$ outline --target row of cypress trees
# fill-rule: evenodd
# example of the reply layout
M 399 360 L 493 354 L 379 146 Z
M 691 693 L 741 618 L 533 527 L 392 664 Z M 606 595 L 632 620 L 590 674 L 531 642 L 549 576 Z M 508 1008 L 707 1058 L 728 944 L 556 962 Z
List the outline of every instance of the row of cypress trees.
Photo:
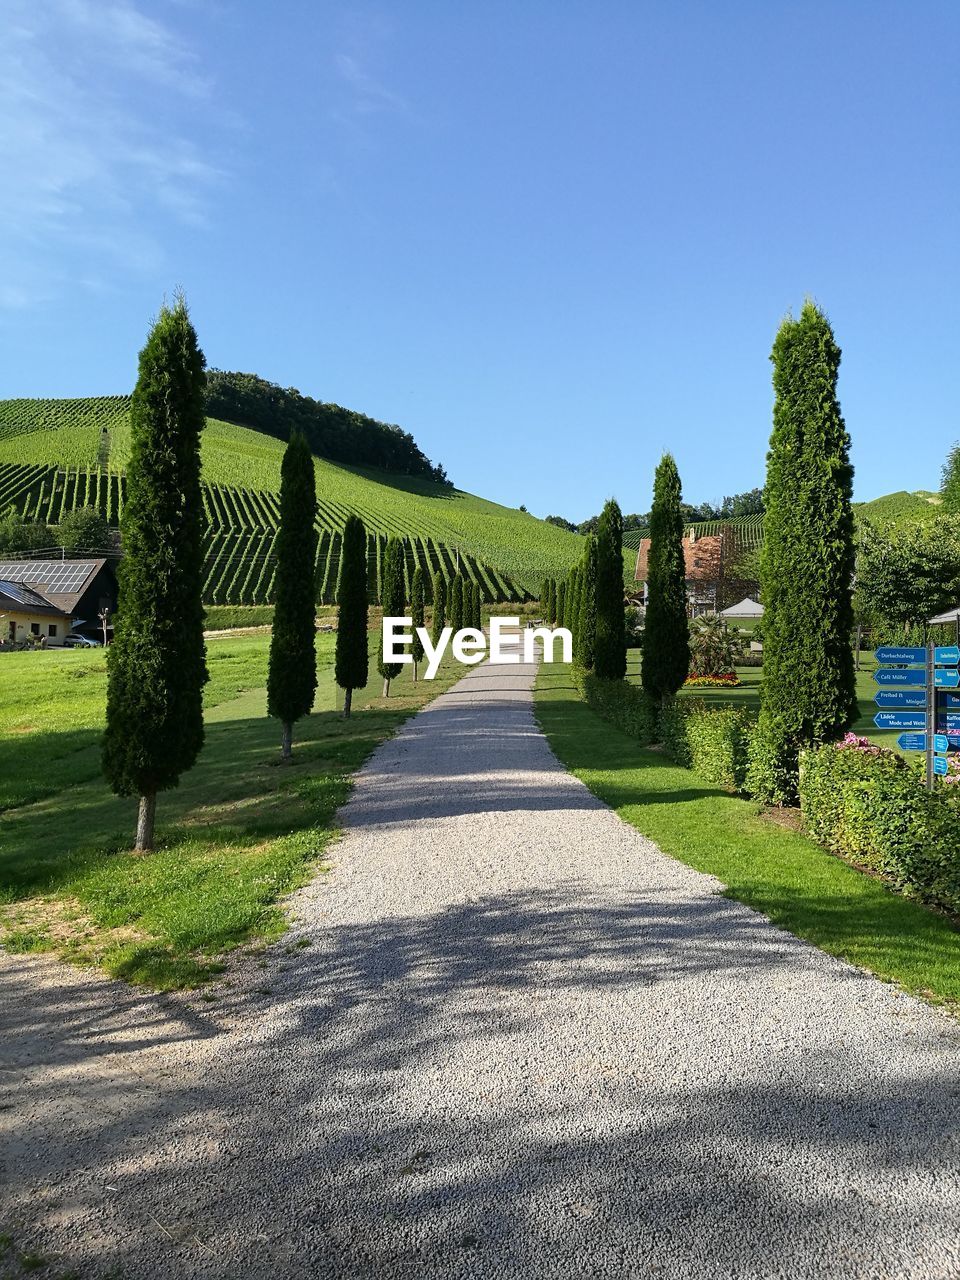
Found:
M 800 751 L 806 746 L 838 739 L 858 717 L 852 645 L 855 553 L 850 442 L 836 394 L 841 353 L 827 316 L 809 299 L 798 317 L 783 320 L 771 354 L 775 403 L 765 488 L 765 536 L 761 559 L 764 664 L 759 720 L 751 741 L 747 785 L 752 794 L 768 803 L 793 803 L 797 796 Z M 677 692 L 687 675 L 689 656 L 680 478 L 673 458 L 667 453 L 657 467 L 650 523 L 650 544 L 641 679 L 647 692 L 662 705 Z
M 612 499 L 604 505 L 596 533 L 588 536 L 582 557 L 563 580 L 548 578 L 542 582 L 540 602 L 544 620 L 550 626 L 565 626 L 572 634 L 574 660 L 578 665 L 604 679 L 622 679 L 626 672 L 626 645 L 623 579 L 622 515 L 618 503 Z

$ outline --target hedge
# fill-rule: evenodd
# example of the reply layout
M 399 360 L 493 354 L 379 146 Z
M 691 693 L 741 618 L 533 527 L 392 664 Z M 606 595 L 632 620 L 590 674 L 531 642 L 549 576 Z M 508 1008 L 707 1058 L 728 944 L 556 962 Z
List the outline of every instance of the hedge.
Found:
M 925 790 L 919 772 L 900 756 L 849 735 L 843 743 L 810 748 L 801 755 L 799 791 L 804 822 L 810 834 L 829 849 L 886 878 L 901 891 L 960 915 L 960 785 L 956 782 L 939 783 L 933 793 Z
M 653 703 L 643 689 L 619 679 L 604 679 L 574 666 L 573 678 L 584 700 L 591 709 L 622 731 L 647 746 L 656 740 L 657 722 Z
M 666 753 L 678 764 L 693 769 L 707 780 L 731 791 L 743 791 L 747 767 L 749 741 L 756 720 L 743 708 L 709 707 L 703 701 L 674 699 L 662 709 L 659 722 L 660 734 Z

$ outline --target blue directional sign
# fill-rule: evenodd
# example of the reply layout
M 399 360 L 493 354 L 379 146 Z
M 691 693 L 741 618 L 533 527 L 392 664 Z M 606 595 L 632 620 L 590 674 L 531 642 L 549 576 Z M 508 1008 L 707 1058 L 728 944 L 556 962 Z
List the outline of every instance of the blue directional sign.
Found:
M 924 729 L 926 725 L 926 718 L 924 714 L 908 711 L 886 711 L 875 714 L 874 723 L 879 729 Z
M 933 771 L 935 775 L 946 775 L 948 772 L 948 765 L 946 756 L 935 756 L 933 760 Z
M 903 733 L 898 736 L 897 743 L 902 751 L 927 750 L 927 733 Z M 946 752 L 949 748 L 948 740 L 945 734 L 935 733 L 934 738 L 934 752 Z
M 941 700 L 941 706 L 949 708 L 960 708 L 960 696 L 952 694 L 944 694 Z
M 946 722 L 946 728 L 948 732 L 955 732 L 960 731 L 960 714 L 954 713 L 948 713 L 944 718 Z
M 895 664 L 912 663 L 925 663 L 928 654 L 924 647 L 908 647 L 882 646 L 875 651 L 876 660 L 880 663 L 891 663 Z
M 955 646 L 936 646 L 934 652 L 934 660 L 936 664 L 949 665 L 957 665 L 960 661 L 960 647 Z
M 886 685 L 925 687 L 927 683 L 927 673 L 925 669 L 879 668 L 874 671 L 874 679 L 877 684 Z
M 896 689 L 882 689 L 877 691 L 874 698 L 875 704 L 881 707 L 922 708 L 926 707 L 926 693 L 922 690 Z M 960 705 L 960 698 L 957 703 Z
M 934 683 L 935 687 L 944 687 L 951 688 L 960 686 L 960 671 L 945 668 L 935 670 L 934 675 Z

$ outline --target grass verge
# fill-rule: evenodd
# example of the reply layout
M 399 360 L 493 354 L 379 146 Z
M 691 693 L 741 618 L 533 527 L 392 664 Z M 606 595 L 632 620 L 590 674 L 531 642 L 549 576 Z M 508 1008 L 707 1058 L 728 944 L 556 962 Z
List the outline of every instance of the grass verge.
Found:
M 99 965 L 111 975 L 159 989 L 197 986 L 221 968 L 223 953 L 250 940 L 271 941 L 284 932 L 285 918 L 277 900 L 314 874 L 335 834 L 334 815 L 349 793 L 351 777 L 379 742 L 391 735 L 408 716 L 463 674 L 461 666 L 449 658 L 433 682 L 413 683 L 407 667 L 384 701 L 373 655 L 368 688 L 355 695 L 356 715 L 344 722 L 335 708 L 331 637 L 318 637 L 320 676 L 314 713 L 296 726 L 293 766 L 279 766 L 278 724 L 267 717 L 263 676 L 269 637 L 262 635 L 211 645 L 211 684 L 235 695 L 212 702 L 206 716 L 206 743 L 196 766 L 158 800 L 158 849 L 146 858 L 130 851 L 137 801 L 115 797 L 97 772 L 76 782 L 72 772 L 55 769 L 38 799 L 33 784 L 44 752 L 57 759 L 59 736 L 81 734 L 90 739 L 81 749 L 96 765 L 104 688 L 85 684 L 82 698 L 75 694 L 71 663 L 47 666 L 45 692 L 20 738 L 31 741 L 30 752 L 8 751 L 11 791 L 24 790 L 32 799 L 0 813 L 0 920 L 5 948 L 14 952 L 51 951 L 69 962 Z
M 960 1013 L 960 933 L 948 919 L 900 896 L 831 855 L 801 833 L 782 828 L 759 814 L 754 803 L 725 793 L 602 721 L 582 702 L 566 668 L 543 663 L 537 683 L 536 715 L 556 755 L 591 791 L 669 855 L 721 879 L 729 896 L 763 913 L 776 924 L 824 950 L 906 990 Z

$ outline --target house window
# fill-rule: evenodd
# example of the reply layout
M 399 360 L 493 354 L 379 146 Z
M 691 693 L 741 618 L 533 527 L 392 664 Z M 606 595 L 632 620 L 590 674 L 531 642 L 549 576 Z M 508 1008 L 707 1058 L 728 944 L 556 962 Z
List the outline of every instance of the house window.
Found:
M 36 635 L 40 634 L 40 623 L 30 623 L 31 634 Z
M 51 638 L 57 638 L 57 624 L 49 624 L 48 627 L 48 636 Z

